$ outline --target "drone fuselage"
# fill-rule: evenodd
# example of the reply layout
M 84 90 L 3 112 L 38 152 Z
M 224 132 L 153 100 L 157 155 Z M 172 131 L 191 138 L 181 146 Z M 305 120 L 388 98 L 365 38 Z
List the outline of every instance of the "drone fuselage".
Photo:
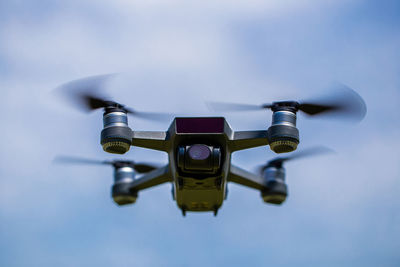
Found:
M 226 194 L 227 176 L 230 164 L 230 153 L 228 145 L 228 137 L 232 132 L 229 126 L 223 118 L 177 118 L 170 128 L 169 131 L 171 138 L 171 148 L 169 152 L 169 160 L 171 168 L 171 173 L 173 177 L 174 195 L 178 206 L 184 211 L 212 211 L 216 212 L 222 204 Z M 194 156 L 190 154 L 194 150 Z M 201 153 L 206 154 L 202 157 Z M 190 157 L 196 157 L 194 160 Z
M 227 182 L 234 182 L 258 190 L 263 194 L 267 187 L 265 178 L 255 174 L 250 173 L 231 164 L 231 154 L 236 151 L 268 145 L 270 136 L 269 130 L 243 131 L 234 132 L 223 117 L 185 117 L 183 118 L 175 118 L 168 130 L 164 132 L 160 131 L 132 131 L 126 126 L 116 126 L 105 128 L 102 133 L 102 145 L 113 142 L 111 145 L 119 145 L 121 141 L 131 140 L 131 146 L 141 147 L 166 152 L 169 160 L 167 165 L 150 172 L 131 182 L 124 184 L 118 184 L 113 187 L 113 196 L 131 196 L 136 197 L 139 191 L 167 182 L 171 182 L 173 186 L 173 194 L 178 206 L 184 214 L 188 211 L 200 212 L 205 211 L 212 211 L 216 214 L 227 195 Z M 284 145 L 291 140 L 284 131 L 280 142 Z M 276 136 L 275 128 L 272 136 Z
M 268 131 L 249 131 L 233 132 L 224 117 L 191 117 L 187 118 L 175 118 L 167 132 L 132 131 L 132 145 L 167 152 L 169 156 L 169 163 L 165 167 L 148 174 L 130 185 L 131 191 L 136 191 L 166 182 L 172 182 L 174 198 L 182 211 L 212 211 L 216 213 L 226 197 L 228 180 L 230 175 L 233 180 L 243 174 L 236 174 L 231 171 L 239 172 L 244 171 L 231 165 L 231 153 L 239 150 L 268 145 Z M 244 182 L 248 186 L 261 190 L 265 187 L 263 178 L 249 173 L 245 173 L 249 179 Z M 241 178 L 235 182 L 242 183 Z
M 117 166 L 112 192 L 113 199 L 119 205 L 131 204 L 135 202 L 139 191 L 165 183 L 172 183 L 174 198 L 184 215 L 186 211 L 214 211 L 215 215 L 226 197 L 228 181 L 259 191 L 264 201 L 273 204 L 281 204 L 287 197 L 284 168 L 275 160 L 288 160 L 279 158 L 266 164 L 264 172 L 257 175 L 237 167 L 231 164 L 231 154 L 236 151 L 269 145 L 270 149 L 277 153 L 288 153 L 296 150 L 300 141 L 299 132 L 296 125 L 298 110 L 312 116 L 325 113 L 340 115 L 348 114 L 349 118 L 360 120 L 366 115 L 366 105 L 362 98 L 350 88 L 342 85 L 338 95 L 319 101 L 279 101 L 260 105 L 225 103 L 214 103 L 219 108 L 231 110 L 255 110 L 270 109 L 272 113 L 272 121 L 267 130 L 244 131 L 232 131 L 223 117 L 197 117 L 175 118 L 167 131 L 132 131 L 128 124 L 128 115 L 150 119 L 154 119 L 163 114 L 148 112 L 140 112 L 95 93 L 95 88 L 100 89 L 106 80 L 115 75 L 101 75 L 73 81 L 62 85 L 60 89 L 68 91 L 83 108 L 90 110 L 103 109 L 103 128 L 100 139 L 103 150 L 109 153 L 124 154 L 133 146 L 156 150 L 168 153 L 169 164 L 159 168 L 143 165 L 141 173 L 146 173 L 139 177 L 134 176 L 139 165 L 133 165 L 128 168 Z

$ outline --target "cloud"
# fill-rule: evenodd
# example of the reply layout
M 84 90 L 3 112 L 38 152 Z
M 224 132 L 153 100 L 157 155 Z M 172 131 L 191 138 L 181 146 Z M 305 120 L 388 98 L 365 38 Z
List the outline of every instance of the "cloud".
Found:
M 5 265 L 33 263 L 72 265 L 78 261 L 89 265 L 95 257 L 97 265 L 135 263 L 148 266 L 171 265 L 239 264 L 307 265 L 311 262 L 320 265 L 374 266 L 380 259 L 389 265 L 397 261 L 399 215 L 398 210 L 399 169 L 398 114 L 394 109 L 399 100 L 397 46 L 399 41 L 390 25 L 379 28 L 374 15 L 353 16 L 364 5 L 357 1 L 254 1 L 231 3 L 226 1 L 193 3 L 182 1 L 135 1 L 71 2 L 59 4 L 49 1 L 42 5 L 10 4 L 0 9 L 8 12 L 0 30 L 2 103 L 3 147 L 0 151 L 0 205 L 1 229 L 8 229 L 1 234 L 2 259 Z M 109 194 L 112 177 L 112 169 L 52 166 L 51 161 L 56 154 L 82 155 L 101 159 L 114 157 L 104 153 L 99 144 L 101 125 L 101 111 L 86 115 L 72 110 L 60 100 L 48 96 L 51 89 L 66 81 L 89 75 L 118 71 L 124 73 L 107 89 L 116 99 L 141 110 L 221 115 L 207 111 L 202 101 L 208 99 L 257 103 L 266 102 L 279 98 L 313 96 L 335 78 L 355 87 L 366 100 L 369 109 L 366 119 L 356 126 L 299 117 L 298 126 L 301 132 L 301 148 L 325 143 L 338 151 L 338 155 L 299 161 L 287 166 L 287 177 L 290 193 L 287 203 L 280 208 L 264 205 L 258 192 L 231 184 L 230 193 L 217 218 L 209 214 L 189 214 L 184 220 L 170 196 L 170 184 L 141 192 L 137 203 L 133 207 L 119 208 L 113 204 Z M 267 129 L 271 119 L 271 113 L 224 114 L 234 130 Z M 250 169 L 275 155 L 265 147 L 234 154 L 234 164 Z M 146 161 L 166 160 L 165 154 L 133 148 L 125 157 Z M 165 130 L 170 122 L 156 124 L 129 118 L 133 129 Z

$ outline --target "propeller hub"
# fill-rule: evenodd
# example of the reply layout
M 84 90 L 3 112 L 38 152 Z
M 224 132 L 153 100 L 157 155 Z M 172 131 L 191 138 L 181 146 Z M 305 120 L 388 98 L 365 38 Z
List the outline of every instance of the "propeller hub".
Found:
M 298 102 L 294 101 L 280 101 L 276 102 L 273 102 L 271 108 L 271 109 L 273 112 L 282 111 L 289 111 L 295 113 L 297 112 L 300 105 Z
M 134 169 L 135 167 L 135 166 L 134 162 L 130 161 L 114 161 L 113 164 L 114 167 L 117 168 L 129 167 Z
M 269 168 L 282 168 L 283 166 L 283 162 L 288 159 L 286 158 L 276 158 L 276 159 L 269 161 L 267 165 L 264 167 L 264 171 L 265 170 Z
M 105 101 L 104 109 L 105 113 L 118 112 L 122 112 L 127 113 L 127 110 L 124 108 L 125 106 L 116 102 L 112 101 Z

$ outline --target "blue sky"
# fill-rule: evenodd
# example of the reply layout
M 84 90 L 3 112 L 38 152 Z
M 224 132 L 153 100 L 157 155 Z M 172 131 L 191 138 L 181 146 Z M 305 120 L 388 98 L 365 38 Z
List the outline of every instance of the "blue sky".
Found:
M 359 0 L 327 1 L 306 0 L 270 1 L 255 0 L 190 2 L 180 0 L 166 1 L 45 1 L 4 1 L 0 3 L 0 69 L 2 144 L 0 155 L 0 266 L 111 266 L 267 266 L 398 266 L 400 262 L 400 182 L 399 151 L 400 117 L 397 106 L 400 101 L 400 5 L 398 1 L 363 1 Z M 264 205 L 258 192 L 230 184 L 228 198 L 215 219 L 211 213 L 190 214 L 184 219 L 172 199 L 169 184 L 141 192 L 135 206 L 119 208 L 111 200 L 112 169 L 105 167 L 52 165 L 53 159 L 58 153 L 104 159 L 119 158 L 102 151 L 99 140 L 102 123 L 101 112 L 82 114 L 51 93 L 54 88 L 67 81 L 91 75 L 122 72 L 106 91 L 117 100 L 141 110 L 174 112 L 181 115 L 220 115 L 207 110 L 204 100 L 258 103 L 281 99 L 300 99 L 325 93 L 331 82 L 342 82 L 357 90 L 367 103 L 367 117 L 357 125 L 299 116 L 298 122 L 301 138 L 300 149 L 323 144 L 335 150 L 337 154 L 291 162 L 286 165 L 290 197 L 282 207 Z M 269 112 L 223 114 L 234 130 L 266 129 L 272 120 Z M 235 153 L 233 163 L 249 170 L 275 156 L 267 147 Z M 125 158 L 166 163 L 166 154 L 133 147 Z M 155 123 L 130 118 L 130 126 L 136 130 L 165 130 L 170 122 Z

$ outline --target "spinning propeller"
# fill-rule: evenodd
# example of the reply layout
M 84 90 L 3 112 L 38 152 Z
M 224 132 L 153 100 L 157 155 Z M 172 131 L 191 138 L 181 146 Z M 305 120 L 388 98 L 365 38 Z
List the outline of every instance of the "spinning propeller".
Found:
M 72 81 L 64 84 L 57 88 L 58 92 L 65 96 L 80 109 L 84 111 L 90 111 L 102 108 L 106 110 L 114 110 L 114 109 L 126 112 L 128 114 L 145 119 L 154 120 L 161 120 L 170 116 L 169 114 L 137 111 L 124 105 L 114 101 L 107 97 L 103 96 L 100 92 L 105 86 L 108 81 L 117 74 L 106 74 L 104 75 L 92 76 L 85 78 Z
M 266 164 L 259 167 L 259 172 L 262 173 L 265 169 L 269 167 L 282 168 L 283 163 L 287 161 L 288 161 L 305 157 L 323 154 L 329 153 L 333 153 L 334 151 L 328 148 L 324 147 L 315 147 L 295 153 L 287 157 L 278 157 L 267 162 Z
M 132 161 L 120 160 L 105 160 L 105 161 L 89 159 L 77 157 L 63 156 L 57 156 L 54 161 L 55 163 L 68 164 L 85 164 L 106 165 L 111 165 L 117 168 L 123 167 L 125 166 L 129 166 L 133 168 L 139 173 L 146 173 L 154 170 L 158 168 L 158 167 L 150 164 L 142 163 L 136 163 Z
M 301 101 L 279 101 L 265 104 L 257 105 L 248 104 L 228 103 L 212 102 L 208 103 L 210 108 L 215 111 L 247 111 L 267 109 L 278 110 L 281 108 L 291 108 L 294 112 L 301 111 L 310 116 L 326 114 L 327 115 L 342 116 L 348 119 L 352 119 L 360 122 L 365 116 L 366 112 L 366 104 L 359 94 L 347 86 L 342 84 L 339 84 L 333 88 L 334 92 L 330 95 L 323 98 Z

